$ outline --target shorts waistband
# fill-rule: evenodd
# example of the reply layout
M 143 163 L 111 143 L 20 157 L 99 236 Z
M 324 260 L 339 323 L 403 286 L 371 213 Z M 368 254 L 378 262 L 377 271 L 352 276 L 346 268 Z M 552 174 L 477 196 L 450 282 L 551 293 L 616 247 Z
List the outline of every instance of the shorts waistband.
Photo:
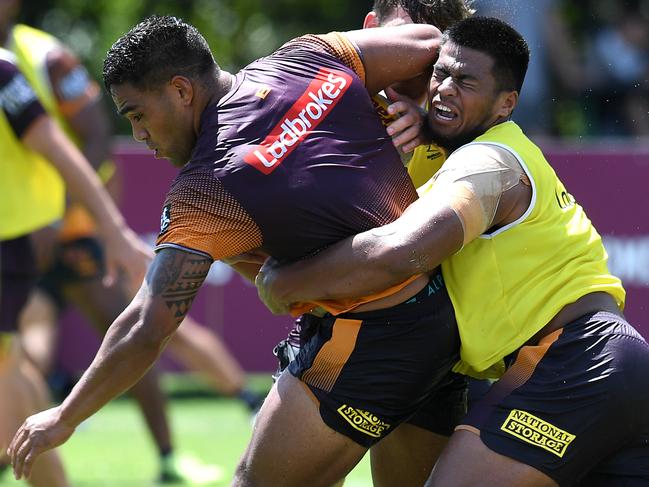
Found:
M 403 302 L 389 308 L 377 310 L 355 313 L 351 312 L 338 315 L 339 319 L 343 317 L 363 320 L 370 319 L 375 316 L 385 316 L 391 313 L 398 313 L 407 309 L 417 304 L 438 296 L 442 294 L 446 295 L 446 286 L 440 269 L 430 276 L 427 284 L 415 295 Z

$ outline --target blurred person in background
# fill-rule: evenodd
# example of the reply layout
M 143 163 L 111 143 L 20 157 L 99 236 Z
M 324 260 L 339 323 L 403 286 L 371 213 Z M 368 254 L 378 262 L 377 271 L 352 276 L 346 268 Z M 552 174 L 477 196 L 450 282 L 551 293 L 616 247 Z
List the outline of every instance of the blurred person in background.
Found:
M 58 221 L 30 234 L 41 278 L 20 318 L 20 335 L 26 353 L 45 377 L 54 377 L 54 384 L 60 395 L 71 380 L 53 372 L 59 316 L 69 303 L 80 310 L 102 334 L 130 301 L 134 293 L 125 274 L 117 275 L 115 281 L 108 284 L 105 279 L 104 245 L 98 234 L 96 224 L 83 206 L 72 201 L 67 208 L 61 225 Z M 75 56 L 51 35 L 28 26 L 14 23 L 22 2 L 18 0 L 2 0 L 4 10 L 0 14 L 0 43 L 15 54 L 18 66 L 27 77 L 39 86 L 38 97 L 48 113 L 80 148 L 114 196 L 119 193 L 119 175 L 110 156 L 110 126 L 101 98 L 101 91 Z M 241 399 L 253 413 L 261 404 L 264 397 L 245 388 L 245 373 L 216 334 L 187 317 L 168 347 L 184 366 L 201 373 L 215 390 L 225 395 Z M 201 465 L 196 459 L 186 462 L 186 455 L 175 455 L 166 410 L 166 400 L 160 388 L 157 368 L 153 368 L 129 391 L 140 407 L 158 450 L 160 459 L 159 480 L 164 482 L 191 481 L 193 472 L 184 465 Z
M 77 201 L 83 203 L 98 222 L 98 231 L 106 240 L 108 279 L 114 278 L 118 271 L 125 271 L 132 282 L 137 282 L 144 273 L 151 250 L 141 242 L 127 225 L 89 164 L 46 110 L 36 94 L 44 88 L 40 81 L 31 79 L 19 69 L 17 57 L 0 47 L 0 201 L 0 382 L 0 462 L 6 463 L 6 448 L 13 433 L 25 417 L 48 404 L 46 384 L 38 371 L 24 356 L 17 334 L 18 318 L 36 281 L 38 271 L 29 236 L 33 232 L 61 218 L 64 212 L 66 191 Z M 56 487 L 68 485 L 60 460 L 56 453 L 47 455 L 37 464 L 30 482 L 36 487 Z M 2 1 L 0 9 L 8 8 L 8 2 Z
M 610 2 L 603 0 L 589 0 L 583 4 L 577 5 L 573 2 L 559 1 L 549 13 L 552 33 L 548 38 L 548 53 L 555 84 L 555 91 L 558 102 L 554 104 L 556 129 L 560 135 L 573 136 L 649 136 L 649 0 L 625 0 L 617 2 Z

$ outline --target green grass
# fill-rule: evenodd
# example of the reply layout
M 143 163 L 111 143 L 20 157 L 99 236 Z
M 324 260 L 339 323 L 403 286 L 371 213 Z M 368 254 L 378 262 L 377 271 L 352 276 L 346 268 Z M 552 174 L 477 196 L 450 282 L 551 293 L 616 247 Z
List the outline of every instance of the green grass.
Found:
M 127 399 L 120 399 L 113 402 L 80 426 L 74 435 L 61 449 L 67 473 L 74 487 L 141 487 L 154 485 L 158 467 L 156 451 L 134 402 Z M 177 397 L 169 401 L 172 426 L 177 454 L 190 454 L 207 464 L 218 464 L 223 470 L 224 476 L 221 481 L 203 485 L 219 487 L 228 485 L 237 462 L 251 435 L 251 418 L 245 407 L 237 401 L 213 397 Z M 368 461 L 366 457 L 350 475 L 345 483 L 346 487 L 371 487 Z M 7 471 L 0 480 L 0 487 L 26 485 L 15 481 Z M 165 381 L 165 388 L 169 388 L 170 381 Z M 179 396 L 187 396 L 187 389 Z M 178 486 L 183 484 L 164 484 Z

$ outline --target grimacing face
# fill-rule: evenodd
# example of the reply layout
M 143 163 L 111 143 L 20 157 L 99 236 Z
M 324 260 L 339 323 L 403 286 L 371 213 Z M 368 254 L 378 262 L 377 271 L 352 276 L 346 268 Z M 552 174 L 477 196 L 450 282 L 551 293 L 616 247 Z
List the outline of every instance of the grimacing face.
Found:
M 429 91 L 430 110 L 428 114 L 429 124 L 435 141 L 452 150 L 472 140 L 498 122 L 508 117 L 513 108 L 511 104 L 513 92 L 500 91 L 492 70 L 494 62 L 490 56 L 477 50 L 457 45 L 448 40 L 442 47 L 430 82 Z
M 182 167 L 189 161 L 196 139 L 194 131 L 192 114 L 182 102 L 177 91 L 171 83 L 166 84 L 160 88 L 148 90 L 138 88 L 129 83 L 118 84 L 110 87 L 111 95 L 119 114 L 128 119 L 131 125 L 133 137 L 137 141 L 146 143 L 149 149 L 153 151 L 156 159 L 162 158 L 167 159 L 175 166 Z

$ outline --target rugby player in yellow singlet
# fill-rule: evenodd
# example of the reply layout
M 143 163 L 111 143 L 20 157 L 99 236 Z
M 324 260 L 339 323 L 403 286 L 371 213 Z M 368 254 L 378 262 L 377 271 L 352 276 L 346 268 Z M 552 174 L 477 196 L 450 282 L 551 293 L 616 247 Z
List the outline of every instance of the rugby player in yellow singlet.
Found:
M 528 47 L 520 34 L 500 20 L 476 17 L 459 22 L 445 33 L 431 84 L 429 122 L 435 139 L 453 151 L 437 175 L 420 190 L 421 197 L 395 223 L 351 237 L 311 258 L 283 268 L 269 261 L 257 278 L 260 294 L 274 312 L 283 312 L 292 302 L 347 298 L 375 291 L 440 264 L 455 308 L 462 343 L 461 358 L 453 370 L 477 377 L 499 378 L 484 398 L 475 405 L 455 431 L 429 479 L 427 486 L 496 485 L 500 486 L 643 485 L 649 481 L 649 385 L 645 375 L 649 364 L 649 345 L 622 316 L 625 294 L 620 280 L 610 274 L 601 237 L 537 148 L 509 118 L 515 108 L 529 59 Z
M 125 223 L 122 217 L 86 160 L 47 113 L 37 95 L 41 86 L 20 69 L 16 56 L 0 47 L 0 158 L 2 162 L 0 182 L 0 261 L 0 416 L 0 464 L 6 462 L 5 449 L 12 435 L 26 416 L 47 405 L 43 381 L 37 370 L 24 359 L 21 346 L 16 337 L 18 317 L 23 308 L 37 277 L 36 265 L 28 235 L 56 220 L 63 215 L 65 189 L 86 206 L 99 222 L 99 231 L 106 236 L 111 268 L 123 270 L 136 280 L 144 273 L 149 252 Z M 67 485 L 60 462 L 55 454 L 50 454 L 36 466 L 31 482 L 34 486 L 50 487 Z M 0 19 L 12 5 L 9 1 L 0 4 Z

